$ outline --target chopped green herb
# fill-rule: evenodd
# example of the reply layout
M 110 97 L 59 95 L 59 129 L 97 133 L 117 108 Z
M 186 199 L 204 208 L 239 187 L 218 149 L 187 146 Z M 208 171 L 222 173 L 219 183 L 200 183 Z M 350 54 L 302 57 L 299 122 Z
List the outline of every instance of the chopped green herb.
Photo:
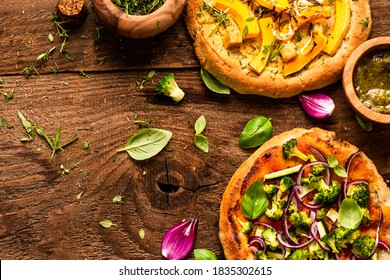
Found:
M 112 202 L 116 203 L 120 203 L 124 201 L 123 200 L 124 196 L 120 195 L 116 195 L 112 200 Z
M 112 0 L 113 3 L 117 5 L 117 6 L 128 14 L 131 15 L 146 15 L 151 13 L 155 11 L 159 8 L 164 4 L 166 0 Z
M 362 21 L 362 28 L 365 29 L 369 26 L 370 22 L 370 19 L 368 18 L 363 18 Z
M 138 115 L 136 112 L 134 115 L 134 124 L 138 125 L 140 128 L 149 127 L 151 126 L 152 120 L 148 119 L 144 121 L 138 119 Z
M 95 42 L 98 42 L 102 40 L 102 36 L 100 30 L 103 28 L 101 27 L 96 27 L 94 33 L 92 37 Z
M 144 229 L 140 229 L 139 231 L 139 235 L 141 239 L 144 239 L 145 237 L 145 230 Z
M 3 92 L 4 98 L 7 102 L 8 101 L 11 100 L 14 96 L 14 89 L 10 90 L 12 91 L 7 92 Z
M 48 40 L 51 42 L 55 41 L 54 40 L 54 38 L 52 34 L 50 32 L 48 35 Z
M 60 168 L 62 172 L 62 175 L 67 174 L 70 172 L 70 169 L 66 167 L 62 164 L 61 163 Z
M 43 60 L 48 61 L 50 59 L 50 55 L 56 48 L 57 47 L 53 47 L 49 49 L 48 50 L 41 54 L 37 57 L 37 60 Z
M 76 195 L 76 199 L 78 199 L 79 200 L 83 194 L 83 191 L 82 191 Z
M 355 117 L 358 123 L 363 129 L 367 131 L 367 132 L 372 131 L 373 126 L 372 123 L 369 122 L 361 118 L 359 115 L 355 114 Z
M 17 111 L 18 116 L 20 119 L 25 129 L 25 131 L 27 135 L 28 136 L 21 139 L 22 142 L 31 141 L 34 139 L 35 133 L 35 125 L 26 119 L 22 112 L 21 111 Z
M 2 117 L 0 123 L 0 131 L 3 127 L 4 129 L 4 125 L 5 126 L 7 122 L 6 118 Z
M 194 125 L 195 134 L 194 137 L 194 143 L 197 148 L 206 153 L 208 153 L 209 149 L 209 143 L 208 139 L 203 133 L 204 130 L 206 126 L 206 120 L 204 116 L 202 114 L 197 120 Z
M 91 144 L 89 141 L 84 141 L 82 145 L 82 148 L 85 150 L 89 149 Z
M 34 66 L 28 66 L 30 67 L 25 67 L 21 72 L 21 74 L 24 74 L 26 79 L 30 78 L 31 76 L 32 78 L 34 71 L 38 76 L 39 74 Z

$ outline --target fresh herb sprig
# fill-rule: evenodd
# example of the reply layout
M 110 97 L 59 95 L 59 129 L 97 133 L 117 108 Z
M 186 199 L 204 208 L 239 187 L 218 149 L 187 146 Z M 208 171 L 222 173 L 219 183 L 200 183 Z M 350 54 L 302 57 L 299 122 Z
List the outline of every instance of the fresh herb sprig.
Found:
M 117 5 L 117 6 L 128 14 L 131 15 L 146 15 L 151 13 L 155 11 L 164 4 L 166 0 L 112 0 L 113 3 Z
M 200 14 L 204 12 L 205 11 L 209 13 L 212 17 L 214 23 L 215 22 L 216 23 L 216 27 L 212 30 L 209 36 L 213 35 L 215 33 L 219 26 L 222 26 L 226 28 L 230 23 L 230 21 L 225 12 L 215 8 L 208 3 L 203 0 L 203 6 L 201 7 Z
M 74 142 L 78 137 L 78 135 L 75 136 L 70 140 L 63 144 L 60 144 L 61 129 L 61 125 L 59 123 L 58 125 L 55 137 L 48 137 L 47 135 L 42 128 L 37 128 L 36 130 L 37 134 L 44 138 L 51 148 L 52 149 L 52 153 L 51 158 L 53 158 L 56 152 L 60 150 L 61 151 L 63 151 L 64 147 Z
M 209 149 L 209 143 L 208 139 L 203 133 L 204 130 L 206 126 L 206 120 L 204 116 L 202 114 L 197 120 L 194 125 L 195 134 L 194 137 L 194 143 L 197 148 L 206 153 L 208 153 Z

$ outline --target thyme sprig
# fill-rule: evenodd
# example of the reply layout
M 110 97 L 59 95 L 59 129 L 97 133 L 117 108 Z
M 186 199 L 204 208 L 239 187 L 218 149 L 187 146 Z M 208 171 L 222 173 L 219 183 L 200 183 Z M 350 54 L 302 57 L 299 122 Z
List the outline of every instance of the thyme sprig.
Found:
M 201 7 L 200 14 L 204 12 L 205 11 L 209 13 L 212 17 L 214 23 L 215 21 L 216 25 L 216 26 L 212 31 L 209 36 L 213 35 L 217 29 L 221 26 L 223 26 L 225 29 L 230 23 L 230 21 L 228 17 L 227 18 L 227 13 L 218 9 L 217 9 L 209 4 L 203 0 L 203 6 Z M 206 23 L 206 21 L 202 22 L 205 23 Z
M 146 15 L 152 13 L 164 4 L 166 0 L 112 0 L 113 3 L 117 5 L 117 6 L 128 14 L 133 15 Z

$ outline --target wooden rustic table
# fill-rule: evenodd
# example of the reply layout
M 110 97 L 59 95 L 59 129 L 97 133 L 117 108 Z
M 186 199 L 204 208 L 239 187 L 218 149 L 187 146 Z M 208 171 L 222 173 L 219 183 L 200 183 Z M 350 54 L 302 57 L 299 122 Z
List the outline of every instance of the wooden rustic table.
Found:
M 334 115 L 328 119 L 317 120 L 310 117 L 302 110 L 296 97 L 276 100 L 257 96 L 219 95 L 210 92 L 201 81 L 199 74 L 199 63 L 194 53 L 192 43 L 182 19 L 163 34 L 150 39 L 134 40 L 119 37 L 101 26 L 90 6 L 85 22 L 71 29 L 66 44 L 66 53 L 60 53 L 62 41 L 51 19 L 57 0 L 0 0 L 0 76 L 2 80 L 0 102 L 0 120 L 6 121 L 0 130 L 0 259 L 161 259 L 161 239 L 166 230 L 183 219 L 194 218 L 200 219 L 195 247 L 213 250 L 221 260 L 223 253 L 218 237 L 219 204 L 225 187 L 235 170 L 255 150 L 243 150 L 238 147 L 238 137 L 248 120 L 259 115 L 271 118 L 275 134 L 297 127 L 309 128 L 315 126 L 334 131 L 342 138 L 358 146 L 373 160 L 381 174 L 388 178 L 390 171 L 390 126 L 375 125 L 369 133 L 360 127 L 344 96 L 340 82 L 318 91 L 329 94 L 337 104 Z M 152 159 L 141 162 L 134 161 L 125 153 L 116 152 L 138 128 L 134 121 L 136 114 L 141 121 L 150 120 L 153 127 L 170 130 L 174 134 L 169 144 L 170 151 L 165 150 Z M 41 128 L 51 137 L 55 135 L 59 123 L 62 127 L 60 144 L 78 134 L 78 139 L 51 158 L 51 150 L 46 141 L 37 135 L 30 142 L 20 142 L 27 135 L 18 115 L 18 109 L 32 123 Z M 157 80 L 171 72 L 175 73 L 177 82 L 187 95 L 180 104 L 155 98 L 154 93 Z M 373 24 L 371 37 L 390 36 L 390 2 L 386 0 L 371 0 Z M 208 122 L 204 133 L 210 140 L 210 149 L 207 155 L 193 145 L 194 121 L 203 114 Z M 54 47 L 48 61 L 37 61 L 37 56 Z M 117 225 L 107 229 L 98 223 L 107 218 Z M 157 75 L 143 83 L 144 77 L 153 69 Z M 111 200 L 118 195 L 123 196 L 123 202 L 115 203 Z M 82 149 L 85 141 L 90 143 L 90 149 Z M 146 233 L 143 239 L 138 235 L 141 228 Z M 25 72 L 33 69 L 30 78 Z

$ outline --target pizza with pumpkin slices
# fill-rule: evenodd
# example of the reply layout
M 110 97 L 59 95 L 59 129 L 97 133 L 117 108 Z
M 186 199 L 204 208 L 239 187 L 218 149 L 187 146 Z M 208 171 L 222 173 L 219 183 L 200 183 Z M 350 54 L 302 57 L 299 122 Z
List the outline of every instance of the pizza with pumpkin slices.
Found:
M 373 259 L 390 259 L 390 190 L 370 159 L 355 146 L 337 137 L 335 133 L 317 128 L 308 129 L 296 128 L 273 137 L 265 143 L 240 166 L 232 177 L 223 195 L 220 208 L 219 235 L 226 259 L 295 260 Z
M 194 41 L 195 52 L 203 68 L 224 84 L 241 94 L 256 94 L 276 98 L 293 96 L 303 91 L 318 89 L 333 83 L 340 79 L 346 60 L 354 49 L 368 38 L 371 28 L 371 20 L 369 0 L 192 0 L 187 3 L 185 18 L 188 30 Z

